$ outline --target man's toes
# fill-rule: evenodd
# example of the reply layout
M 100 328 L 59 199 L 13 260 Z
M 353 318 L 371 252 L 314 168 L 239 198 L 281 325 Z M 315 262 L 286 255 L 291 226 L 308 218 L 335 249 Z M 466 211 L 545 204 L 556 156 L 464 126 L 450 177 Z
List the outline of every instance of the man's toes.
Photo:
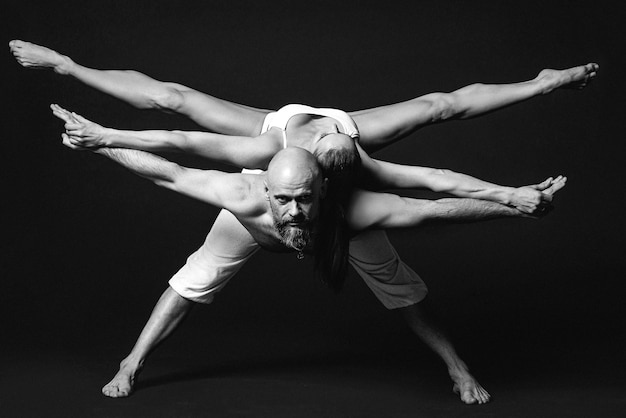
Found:
M 461 397 L 461 399 L 464 403 L 469 404 L 473 404 L 477 402 L 477 398 L 473 395 L 471 391 L 467 390 L 465 391 L 464 391 Z
M 119 390 L 119 387 L 117 391 L 111 392 L 111 396 L 110 394 L 109 396 L 114 398 L 125 397 L 127 396 L 127 392 Z
M 485 403 L 489 402 L 490 398 L 490 396 L 488 392 L 481 388 L 478 392 L 477 394 L 480 403 Z
M 119 389 L 118 386 L 112 384 L 108 384 L 102 388 L 102 393 L 106 395 L 107 396 L 113 396 L 118 390 Z
M 106 396 L 115 398 L 119 397 L 124 396 L 123 391 L 121 391 L 119 387 L 115 386 L 111 387 L 112 386 L 108 386 L 104 388 L 103 387 L 102 393 Z
M 476 396 L 478 403 L 482 404 L 487 402 L 488 398 L 482 393 L 477 393 Z
M 129 387 L 125 385 L 123 386 L 120 384 L 125 382 L 111 382 L 102 388 L 102 393 L 106 396 L 116 398 L 121 397 L 125 397 L 129 396 L 132 391 L 132 387 Z

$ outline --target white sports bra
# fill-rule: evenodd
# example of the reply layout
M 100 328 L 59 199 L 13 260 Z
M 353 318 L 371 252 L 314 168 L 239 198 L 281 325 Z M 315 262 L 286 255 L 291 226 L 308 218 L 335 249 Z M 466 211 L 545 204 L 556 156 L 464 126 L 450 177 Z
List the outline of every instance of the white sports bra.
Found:
M 265 119 L 262 127 L 261 134 L 266 133 L 270 128 L 276 127 L 282 130 L 283 138 L 283 148 L 287 148 L 287 143 L 286 128 L 289 121 L 293 116 L 300 114 L 307 114 L 331 117 L 340 123 L 345 134 L 358 141 L 359 135 L 359 131 L 353 119 L 345 112 L 339 109 L 325 108 L 315 108 L 310 106 L 297 104 L 288 104 L 277 111 L 268 114 Z

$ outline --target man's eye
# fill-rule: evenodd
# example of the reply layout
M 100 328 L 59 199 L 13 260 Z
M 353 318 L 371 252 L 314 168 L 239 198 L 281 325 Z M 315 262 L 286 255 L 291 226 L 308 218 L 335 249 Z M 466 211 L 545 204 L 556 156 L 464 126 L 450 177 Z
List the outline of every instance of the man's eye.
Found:
M 283 197 L 280 197 L 276 198 L 277 202 L 281 204 L 285 204 L 289 201 L 285 198 Z
M 311 201 L 311 196 L 309 195 L 305 196 L 303 196 L 298 199 L 300 203 L 307 203 Z

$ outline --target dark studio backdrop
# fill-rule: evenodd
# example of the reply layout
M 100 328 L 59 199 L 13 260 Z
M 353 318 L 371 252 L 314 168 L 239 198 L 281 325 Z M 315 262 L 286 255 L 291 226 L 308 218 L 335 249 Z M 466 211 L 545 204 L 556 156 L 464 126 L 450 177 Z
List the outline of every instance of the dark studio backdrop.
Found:
M 519 219 L 389 232 L 399 253 L 429 284 L 433 305 L 475 372 L 499 383 L 544 373 L 567 375 L 580 384 L 590 375 L 594 383 L 617 384 L 624 346 L 623 177 L 623 17 L 610 2 L 474 2 L 448 1 L 363 3 L 359 2 L 227 2 L 181 3 L 161 1 L 127 4 L 103 0 L 92 4 L 14 2 L 3 14 L 3 40 L 22 39 L 49 46 L 88 66 L 103 69 L 135 69 L 160 80 L 175 81 L 232 101 L 273 110 L 290 102 L 355 110 L 397 102 L 435 91 L 450 91 L 475 82 L 502 83 L 532 79 L 542 68 L 563 68 L 595 61 L 602 67 L 595 82 L 582 92 L 559 91 L 480 118 L 428 127 L 375 155 L 384 160 L 451 169 L 501 184 L 524 186 L 560 174 L 568 175 L 568 186 L 557 195 L 555 212 L 541 221 Z M 54 102 L 107 126 L 131 129 L 199 129 L 183 117 L 136 109 L 52 72 L 25 70 L 6 52 L 3 67 L 3 228 L 1 321 L 5 370 L 16 372 L 27 359 L 45 359 L 49 369 L 68 362 L 77 368 L 73 375 L 105 383 L 130 348 L 170 277 L 202 242 L 218 210 L 152 185 L 99 156 L 71 151 L 60 144 L 62 125 L 47 108 Z M 149 366 L 157 369 L 154 385 L 196 368 L 198 377 L 208 377 L 212 368 L 244 370 L 293 364 L 349 363 L 360 356 L 370 359 L 416 358 L 414 368 L 430 369 L 440 388 L 448 389 L 443 365 L 412 337 L 396 315 L 385 310 L 352 270 L 343 293 L 335 295 L 313 279 L 311 260 L 259 252 L 209 307 L 198 307 L 177 334 L 157 351 Z M 173 160 L 196 167 L 233 169 L 186 156 L 168 155 Z M 36 374 L 30 377 L 34 385 L 47 385 Z M 98 367 L 80 366 L 97 358 Z M 99 385 L 88 389 L 97 395 Z

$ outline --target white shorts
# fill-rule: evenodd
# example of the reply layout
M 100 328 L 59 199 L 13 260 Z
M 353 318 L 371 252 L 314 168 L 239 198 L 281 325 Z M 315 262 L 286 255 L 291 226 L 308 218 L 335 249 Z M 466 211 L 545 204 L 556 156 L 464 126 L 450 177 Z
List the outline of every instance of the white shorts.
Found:
M 216 220 L 203 245 L 188 258 L 186 263 L 169 281 L 170 286 L 182 297 L 200 303 L 211 303 L 216 293 L 221 290 L 251 256 L 258 250 L 259 246 L 248 232 L 229 211 L 222 210 Z M 351 240 L 349 261 L 375 295 L 389 310 L 414 304 L 425 298 L 428 292 L 427 287 L 418 275 L 401 260 L 389 241 L 384 231 L 365 231 Z
M 221 210 L 202 246 L 188 257 L 186 264 L 169 280 L 169 285 L 182 297 L 200 303 L 211 303 L 216 293 L 221 290 L 251 256 L 258 250 L 259 246 L 249 233 L 239 222 L 234 215 L 226 210 Z
M 350 241 L 349 262 L 384 306 L 389 309 L 394 309 L 411 305 L 419 302 L 427 296 L 428 290 L 426 285 L 416 272 L 402 261 L 388 239 L 386 232 L 381 230 L 362 231 Z

